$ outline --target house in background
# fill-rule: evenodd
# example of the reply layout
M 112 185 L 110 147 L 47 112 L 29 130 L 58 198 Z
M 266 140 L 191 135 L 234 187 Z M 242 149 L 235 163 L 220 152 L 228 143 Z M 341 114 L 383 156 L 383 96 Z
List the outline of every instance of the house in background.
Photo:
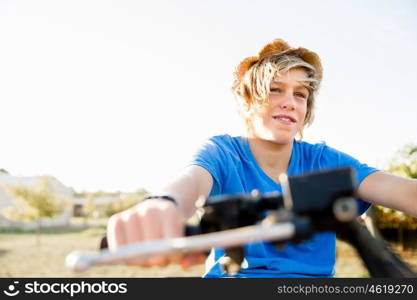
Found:
M 19 186 L 34 187 L 39 183 L 42 178 L 46 178 L 51 190 L 63 203 L 64 208 L 61 214 L 55 218 L 51 219 L 47 218 L 42 218 L 42 227 L 47 227 L 64 226 L 69 224 L 69 221 L 73 213 L 73 204 L 74 192 L 72 188 L 66 186 L 54 177 L 50 176 L 15 176 L 11 175 L 6 172 L 0 172 L 0 227 L 16 227 L 24 229 L 33 229 L 37 226 L 36 222 L 31 222 L 17 221 L 6 219 L 2 213 L 4 209 L 14 205 L 15 200 L 4 190 L 3 186 Z
M 105 211 L 105 207 L 110 204 L 120 202 L 122 197 L 118 196 L 97 196 L 99 197 L 94 197 L 90 198 L 94 206 L 93 211 L 89 214 L 91 214 L 91 217 L 97 218 L 102 217 L 106 217 Z M 73 203 L 73 216 L 76 217 L 84 217 L 85 215 L 83 208 L 87 200 L 85 197 L 81 197 L 77 198 L 74 198 Z
M 140 189 L 135 192 L 115 192 L 111 193 L 101 192 L 97 195 L 98 194 L 90 193 L 86 198 L 86 194 L 79 197 L 74 198 L 73 203 L 73 216 L 78 217 L 107 218 L 116 213 L 124 210 L 138 203 L 144 199 L 144 196 L 149 193 L 145 189 Z

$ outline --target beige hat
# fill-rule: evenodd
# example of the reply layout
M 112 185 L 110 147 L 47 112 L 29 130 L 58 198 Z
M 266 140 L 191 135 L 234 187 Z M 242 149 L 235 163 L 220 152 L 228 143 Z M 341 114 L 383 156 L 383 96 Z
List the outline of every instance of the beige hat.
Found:
M 319 57 L 316 53 L 309 50 L 301 47 L 297 48 L 293 48 L 289 46 L 286 42 L 281 39 L 277 39 L 264 46 L 257 56 L 249 57 L 240 62 L 236 69 L 235 74 L 235 80 L 238 81 L 242 80 L 245 74 L 255 63 L 264 58 L 273 55 L 281 54 L 285 54 L 294 55 L 300 58 L 314 67 L 316 71 L 316 78 L 321 82 L 323 71 L 321 61 Z

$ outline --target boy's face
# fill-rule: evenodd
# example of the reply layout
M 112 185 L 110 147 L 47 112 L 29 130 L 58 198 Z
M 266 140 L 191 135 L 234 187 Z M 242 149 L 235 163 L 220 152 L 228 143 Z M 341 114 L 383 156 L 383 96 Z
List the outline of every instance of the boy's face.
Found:
M 256 137 L 274 142 L 280 144 L 284 144 L 291 143 L 299 130 L 303 128 L 307 109 L 307 101 L 309 97 L 309 90 L 302 84 L 308 76 L 303 69 L 297 68 L 284 73 L 270 84 L 270 94 L 268 103 L 262 106 L 254 106 L 252 109 L 252 116 L 251 120 L 252 126 L 252 134 Z

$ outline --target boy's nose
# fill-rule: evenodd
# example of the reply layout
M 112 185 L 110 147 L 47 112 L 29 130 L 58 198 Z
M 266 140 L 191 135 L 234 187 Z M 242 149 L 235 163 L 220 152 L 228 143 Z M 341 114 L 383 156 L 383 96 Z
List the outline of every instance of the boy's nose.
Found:
M 287 92 L 282 100 L 281 107 L 284 109 L 290 110 L 294 110 L 295 108 L 295 98 L 291 95 L 289 94 Z

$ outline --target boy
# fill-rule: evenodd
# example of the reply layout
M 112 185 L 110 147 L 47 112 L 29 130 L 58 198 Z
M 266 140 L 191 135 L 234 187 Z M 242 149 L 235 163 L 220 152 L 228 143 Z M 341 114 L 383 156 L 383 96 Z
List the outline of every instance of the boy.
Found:
M 417 181 L 386 174 L 359 162 L 352 157 L 322 144 L 312 144 L 295 140 L 296 135 L 302 138 L 303 128 L 312 122 L 315 98 L 322 78 L 322 66 L 317 54 L 305 48 L 292 48 L 282 40 L 275 40 L 262 48 L 258 55 L 244 59 L 236 69 L 233 90 L 239 105 L 240 112 L 246 124 L 247 132 L 244 137 L 218 136 L 212 138 L 198 150 L 189 166 L 156 197 L 110 218 L 108 228 L 109 247 L 114 250 L 123 245 L 141 241 L 182 236 L 185 221 L 194 213 L 195 202 L 200 195 L 211 196 L 222 194 L 249 193 L 255 188 L 263 192 L 282 191 L 279 179 L 280 174 L 294 175 L 329 168 L 351 166 L 356 170 L 359 197 L 360 215 L 373 203 L 393 208 L 417 216 Z M 245 245 L 245 256 L 241 271 L 235 277 L 331 277 L 334 272 L 336 239 L 333 232 L 317 233 L 309 240 L 300 244 L 289 243 L 280 251 L 273 244 L 262 242 Z M 165 265 L 171 262 L 193 263 L 201 260 L 201 255 L 182 256 L 177 254 L 166 257 L 154 257 L 145 262 L 140 262 L 141 266 Z M 218 260 L 224 255 L 223 249 L 213 249 L 207 260 L 205 277 L 225 277 Z

